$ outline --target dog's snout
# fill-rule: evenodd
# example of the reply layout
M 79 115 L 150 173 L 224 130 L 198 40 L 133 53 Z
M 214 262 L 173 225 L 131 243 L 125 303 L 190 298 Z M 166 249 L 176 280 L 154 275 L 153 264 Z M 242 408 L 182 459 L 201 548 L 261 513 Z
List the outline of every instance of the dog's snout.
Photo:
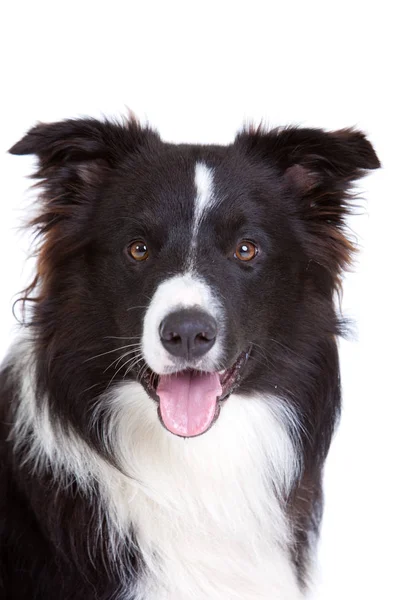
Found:
M 166 350 L 174 356 L 190 360 L 196 359 L 205 355 L 212 347 L 216 341 L 217 333 L 217 324 L 214 318 L 209 314 L 202 310 L 194 309 L 187 309 L 174 312 L 167 315 L 161 323 L 159 331 L 161 342 Z

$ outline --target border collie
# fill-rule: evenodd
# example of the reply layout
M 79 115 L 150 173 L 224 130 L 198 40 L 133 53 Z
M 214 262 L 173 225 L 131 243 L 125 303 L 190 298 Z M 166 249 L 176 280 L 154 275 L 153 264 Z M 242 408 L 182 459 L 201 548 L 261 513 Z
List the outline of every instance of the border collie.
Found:
M 32 223 L 39 241 L 36 277 L 21 297 L 26 310 L 22 333 L 6 359 L 1 374 L 0 597 L 10 600 L 297 600 L 305 597 L 310 584 L 322 510 L 321 475 L 340 409 L 340 389 L 337 342 L 343 326 L 335 310 L 335 296 L 354 249 L 346 234 L 345 219 L 351 208 L 351 184 L 380 162 L 363 133 L 349 128 L 333 132 L 295 127 L 243 130 L 229 146 L 164 143 L 156 132 L 130 119 L 120 122 L 79 119 L 38 125 L 9 150 L 14 155 L 36 154 L 41 205 Z

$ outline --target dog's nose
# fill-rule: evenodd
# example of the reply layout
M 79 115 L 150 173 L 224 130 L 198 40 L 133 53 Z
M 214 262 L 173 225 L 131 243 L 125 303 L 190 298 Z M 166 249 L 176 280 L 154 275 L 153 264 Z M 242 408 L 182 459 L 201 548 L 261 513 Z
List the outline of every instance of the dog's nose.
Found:
M 161 323 L 159 331 L 162 344 L 167 351 L 174 356 L 190 360 L 202 357 L 211 349 L 215 342 L 217 334 L 217 324 L 214 318 L 209 314 L 204 311 L 197 309 L 185 309 L 168 314 Z

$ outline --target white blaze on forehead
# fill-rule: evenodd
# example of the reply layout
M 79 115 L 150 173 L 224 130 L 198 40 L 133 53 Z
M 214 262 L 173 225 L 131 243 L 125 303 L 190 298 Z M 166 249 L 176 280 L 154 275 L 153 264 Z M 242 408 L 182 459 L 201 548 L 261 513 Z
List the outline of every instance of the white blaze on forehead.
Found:
M 217 198 L 215 193 L 215 189 L 213 175 L 213 170 L 203 163 L 200 162 L 195 165 L 195 182 L 196 194 L 194 204 L 194 220 L 193 224 L 191 249 L 189 261 L 189 267 L 193 268 L 194 251 L 195 251 L 197 244 L 198 233 L 201 222 L 207 214 L 217 202 Z
M 197 163 L 195 169 L 195 178 L 196 196 L 195 201 L 194 224 L 194 229 L 198 228 L 200 222 L 207 211 L 215 204 L 215 200 L 213 176 L 213 170 L 208 167 L 203 163 Z
M 192 273 L 185 273 L 165 280 L 157 288 L 146 312 L 144 320 L 142 342 L 142 349 L 145 360 L 152 370 L 159 374 L 164 374 L 174 370 L 174 361 L 161 342 L 159 333 L 161 322 L 170 313 L 183 308 L 198 307 L 214 317 L 218 326 L 218 332 L 217 341 L 203 359 L 201 368 L 205 370 L 215 370 L 222 353 L 221 342 L 223 326 L 223 312 L 221 306 L 216 298 L 216 293 L 203 279 Z

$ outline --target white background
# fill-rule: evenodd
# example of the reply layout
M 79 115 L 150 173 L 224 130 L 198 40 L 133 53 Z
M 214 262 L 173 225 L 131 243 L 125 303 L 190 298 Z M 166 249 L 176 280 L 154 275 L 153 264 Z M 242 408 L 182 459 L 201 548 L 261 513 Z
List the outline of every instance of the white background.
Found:
M 26 212 L 31 159 L 7 156 L 6 151 L 37 120 L 47 121 L 81 115 L 118 115 L 130 107 L 140 119 L 148 120 L 169 141 L 229 143 L 243 122 L 264 120 L 269 125 L 293 123 L 332 129 L 355 125 L 367 132 L 384 166 L 362 181 L 363 213 L 350 221 L 361 248 L 352 274 L 347 275 L 344 290 L 343 312 L 357 321 L 355 340 L 340 343 L 345 406 L 341 426 L 333 444 L 326 470 L 326 508 L 320 548 L 321 582 L 316 598 L 320 600 L 356 600 L 400 598 L 398 578 L 399 560 L 398 478 L 399 364 L 399 178 L 399 67 L 400 47 L 395 2 L 261 2 L 209 1 L 119 2 L 21 2 L 9 0 L 1 14 L 1 59 L 0 164 L 1 182 L 0 245 L 1 269 L 0 317 L 0 356 L 4 355 L 13 333 L 12 298 L 29 276 L 29 267 L 22 268 L 29 251 L 27 238 L 16 230 Z

